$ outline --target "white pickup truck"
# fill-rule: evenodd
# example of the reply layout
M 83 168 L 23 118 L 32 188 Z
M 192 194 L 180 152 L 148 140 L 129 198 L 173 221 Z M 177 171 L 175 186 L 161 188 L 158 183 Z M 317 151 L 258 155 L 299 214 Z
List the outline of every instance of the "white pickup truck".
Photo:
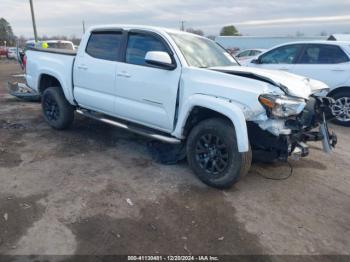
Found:
M 154 27 L 122 25 L 92 27 L 84 36 L 77 52 L 48 49 L 33 49 L 27 51 L 26 81 L 28 85 L 42 95 L 42 107 L 45 120 L 55 129 L 66 129 L 72 124 L 75 112 L 118 127 L 168 143 L 180 144 L 185 150 L 189 164 L 195 173 L 204 183 L 217 188 L 228 188 L 238 181 L 250 168 L 252 156 L 262 161 L 287 160 L 290 155 L 308 156 L 307 141 L 322 141 L 327 152 L 337 143 L 336 136 L 328 130 L 325 117 L 326 110 L 333 100 L 323 96 L 328 92 L 328 87 L 321 82 L 284 72 L 243 67 L 239 65 L 233 57 L 211 40 L 184 32 Z

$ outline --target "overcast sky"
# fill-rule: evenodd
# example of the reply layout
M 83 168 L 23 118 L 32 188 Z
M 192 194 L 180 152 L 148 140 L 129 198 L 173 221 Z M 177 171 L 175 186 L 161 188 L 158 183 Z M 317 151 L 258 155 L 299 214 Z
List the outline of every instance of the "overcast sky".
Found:
M 87 27 L 91 25 L 120 23 L 154 25 L 175 28 L 179 28 L 181 19 L 186 21 L 186 27 L 201 28 L 206 34 L 217 34 L 223 25 L 233 24 L 245 35 L 294 35 L 298 31 L 306 35 L 319 35 L 321 31 L 332 33 L 350 33 L 350 0 L 180 0 L 52 0 L 34 0 L 38 31 L 38 35 L 75 35 L 80 37 L 82 32 L 82 20 L 85 20 Z M 27 37 L 32 37 L 33 33 L 31 22 L 29 0 L 0 0 L 0 15 L 10 22 L 16 35 L 23 35 Z

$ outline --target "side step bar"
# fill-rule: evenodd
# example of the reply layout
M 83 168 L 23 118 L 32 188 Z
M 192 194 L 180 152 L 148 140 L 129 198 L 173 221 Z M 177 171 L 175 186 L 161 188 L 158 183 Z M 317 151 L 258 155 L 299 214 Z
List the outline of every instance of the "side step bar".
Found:
M 134 126 L 133 126 L 129 124 L 110 119 L 103 115 L 100 116 L 92 113 L 86 110 L 81 109 L 77 109 L 76 111 L 77 113 L 85 116 L 111 125 L 116 127 L 121 128 L 140 135 L 153 139 L 159 140 L 166 143 L 177 144 L 181 143 L 181 140 L 180 140 L 176 138 L 159 133 L 150 129 Z

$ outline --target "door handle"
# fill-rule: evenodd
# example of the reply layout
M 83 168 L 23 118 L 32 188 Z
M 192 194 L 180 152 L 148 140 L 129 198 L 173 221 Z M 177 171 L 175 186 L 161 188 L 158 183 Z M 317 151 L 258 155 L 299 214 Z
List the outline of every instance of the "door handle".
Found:
M 117 73 L 117 76 L 126 78 L 130 78 L 132 76 L 130 74 L 124 71 L 122 72 Z
M 336 69 L 332 69 L 332 71 L 337 72 L 343 72 L 346 70 L 339 68 L 334 68 Z
M 285 68 L 280 68 L 280 70 L 287 71 L 290 69 L 288 68 L 283 67 Z
M 81 70 L 86 70 L 89 68 L 85 65 L 78 65 L 77 68 Z

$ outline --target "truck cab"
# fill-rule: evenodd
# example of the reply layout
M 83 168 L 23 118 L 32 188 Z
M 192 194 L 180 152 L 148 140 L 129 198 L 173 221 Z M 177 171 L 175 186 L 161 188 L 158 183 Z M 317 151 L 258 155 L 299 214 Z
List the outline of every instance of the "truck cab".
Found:
M 87 47 L 79 49 L 73 71 L 75 84 L 74 89 L 75 99 L 80 102 L 83 107 L 114 115 L 131 121 L 167 132 L 171 132 L 174 128 L 174 120 L 179 82 L 181 74 L 181 62 L 168 42 L 163 38 L 150 30 L 130 30 L 126 31 L 122 29 L 106 30 L 94 29 L 88 38 L 84 38 L 82 44 Z M 149 62 L 162 51 L 164 63 L 158 62 L 158 64 Z M 149 55 L 146 60 L 146 54 Z

